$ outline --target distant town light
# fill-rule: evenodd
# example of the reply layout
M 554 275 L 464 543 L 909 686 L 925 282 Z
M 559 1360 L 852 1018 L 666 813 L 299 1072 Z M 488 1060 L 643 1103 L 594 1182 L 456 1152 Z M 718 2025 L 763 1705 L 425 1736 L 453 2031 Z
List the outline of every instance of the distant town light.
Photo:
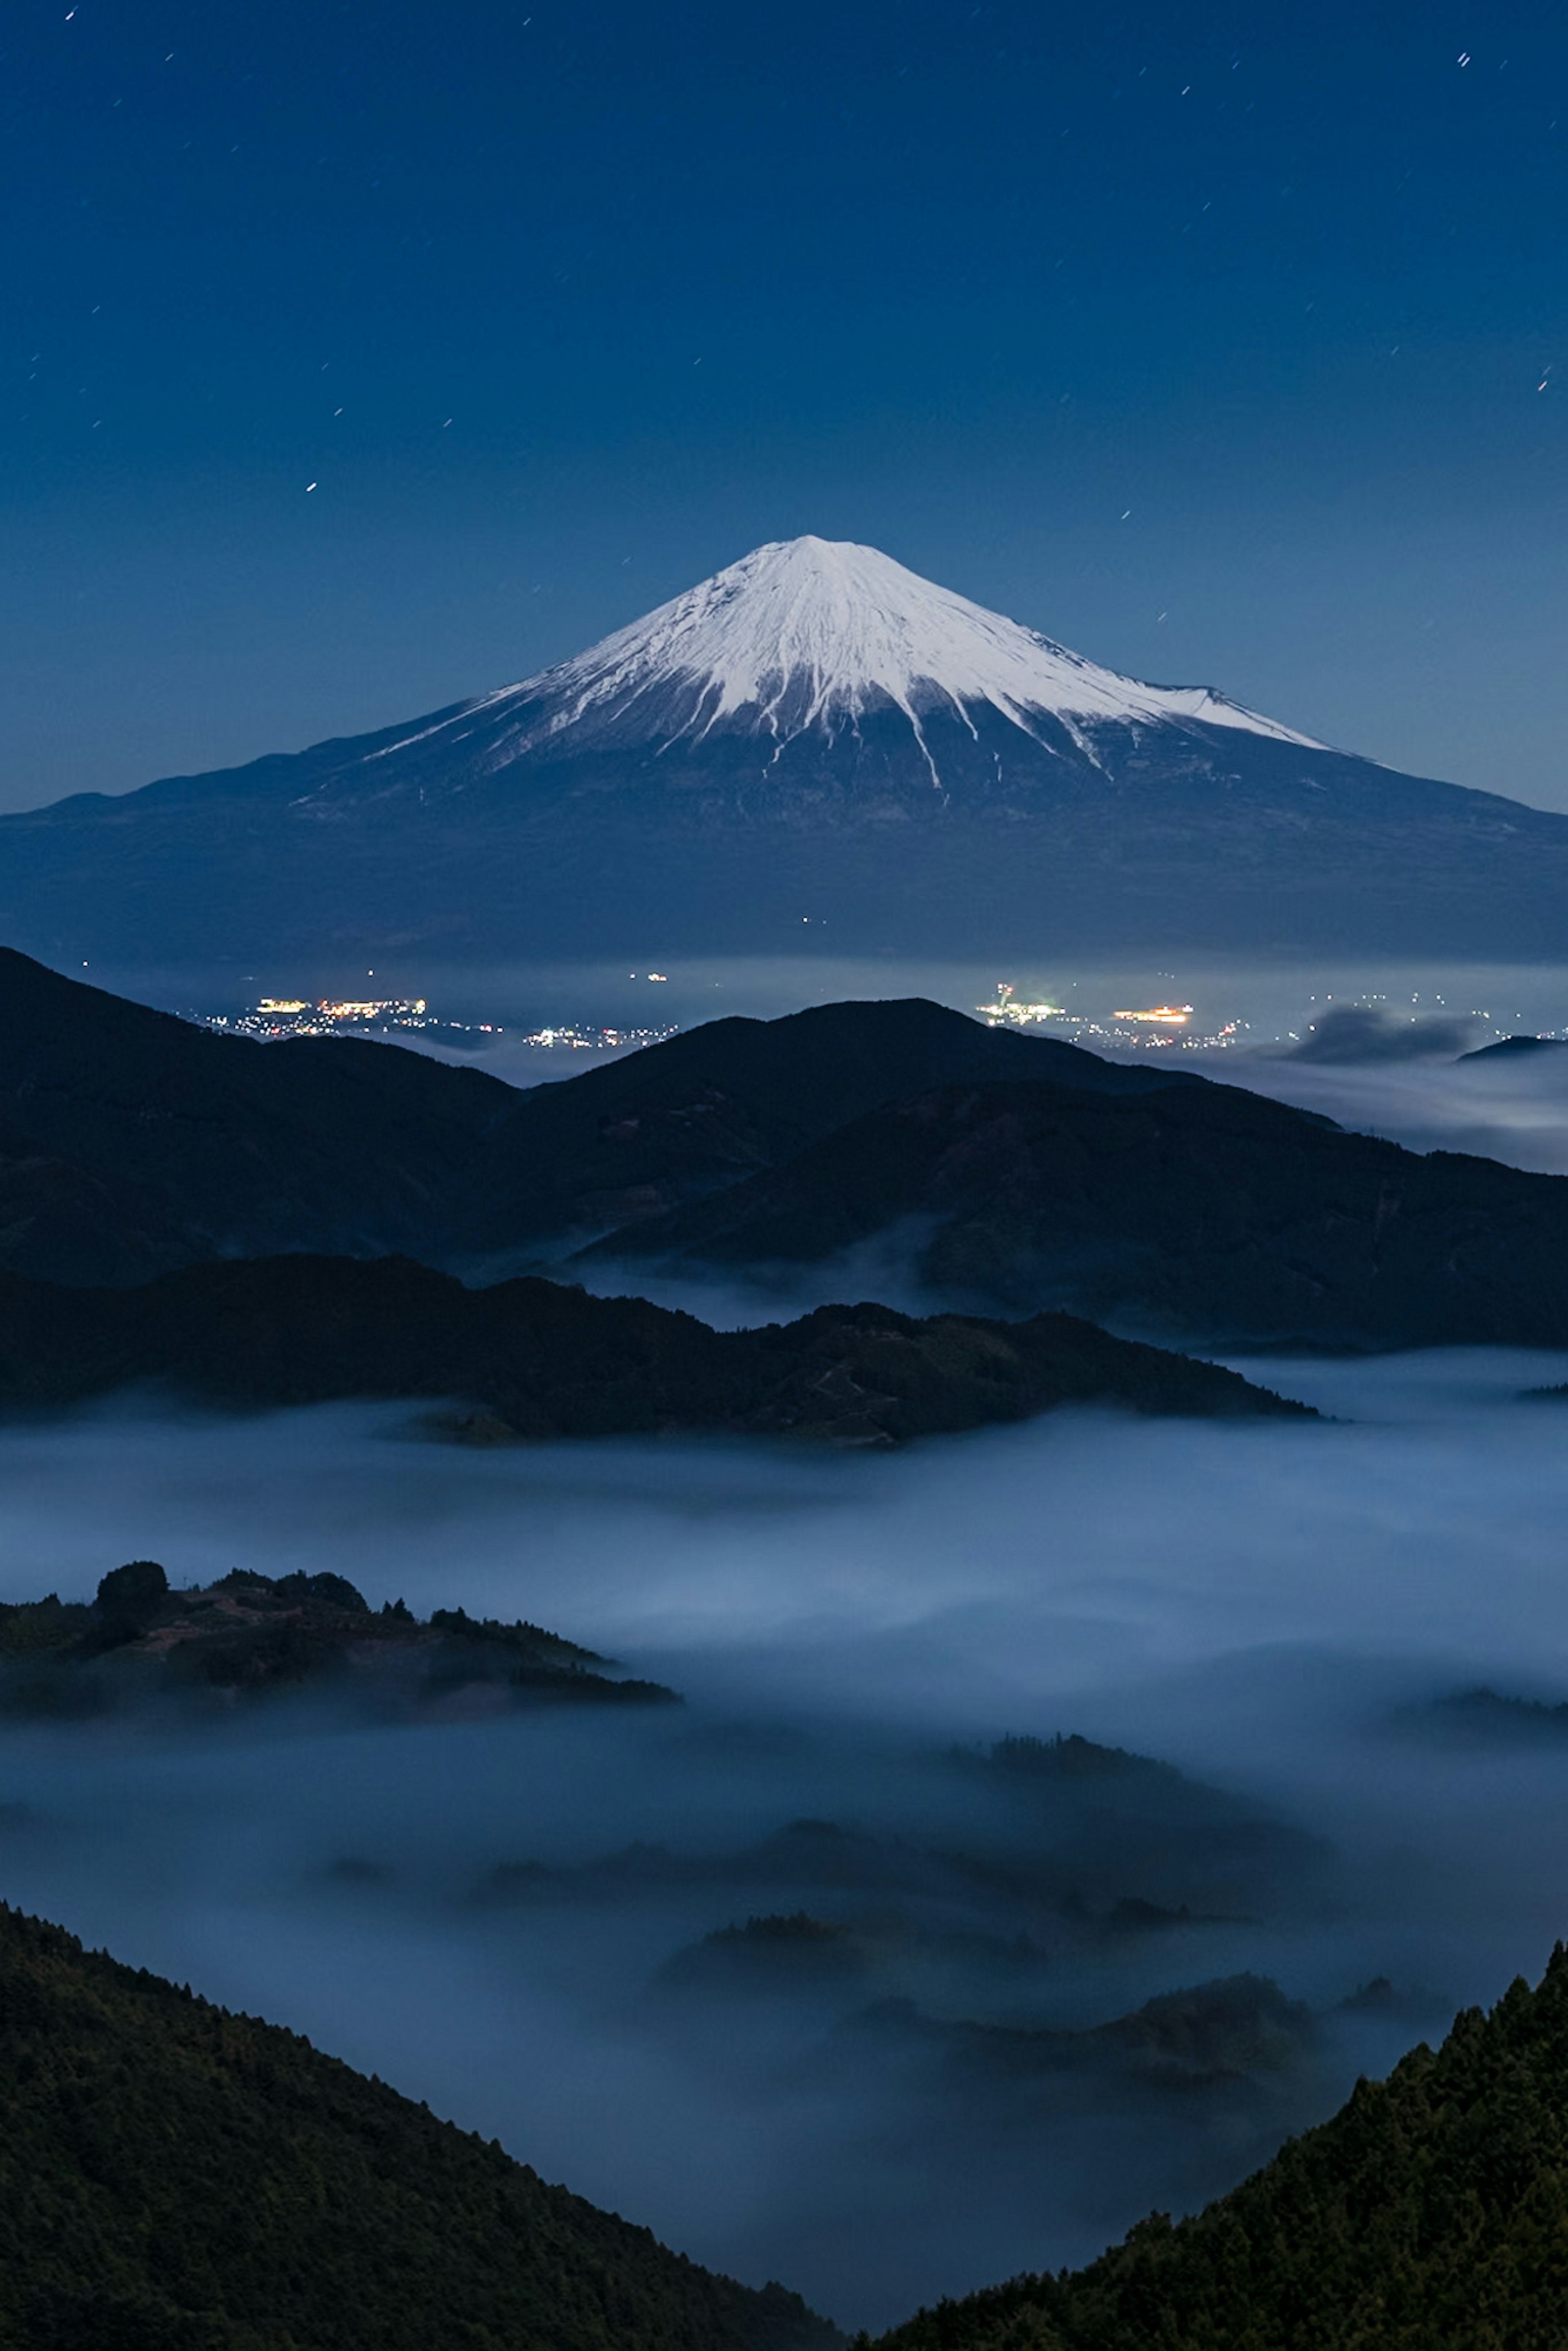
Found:
M 1018 999 L 1011 983 L 999 983 L 994 999 L 973 1008 L 992 1026 L 1006 1025 L 1023 1027 L 1048 1019 L 1064 1017 L 1064 1008 L 1044 1001 L 1025 1002 Z
M 315 1008 L 322 1018 L 335 1021 L 361 1022 L 371 1019 L 423 1015 L 426 1009 L 425 999 L 384 999 L 381 1000 L 320 1000 Z
M 464 1040 L 498 1038 L 507 1033 L 499 1022 L 455 1022 L 433 1012 L 426 998 L 319 999 L 266 998 L 238 1015 L 194 1011 L 187 1016 L 226 1034 L 273 1043 L 293 1038 L 362 1033 L 366 1030 L 422 1032 L 433 1042 L 456 1045 L 459 1050 L 475 1050 Z M 659 1042 L 679 1032 L 675 1025 L 591 1028 L 564 1022 L 525 1034 L 518 1040 L 527 1046 L 578 1051 L 627 1050 Z M 647 978 L 664 980 L 664 975 L 648 974 Z
M 267 997 L 238 1016 L 195 1014 L 208 1026 L 225 1029 L 231 1033 L 273 1041 L 290 1037 L 324 1035 L 365 1028 L 463 1030 L 467 1024 L 437 1021 L 430 1013 L 427 999 L 306 999 Z

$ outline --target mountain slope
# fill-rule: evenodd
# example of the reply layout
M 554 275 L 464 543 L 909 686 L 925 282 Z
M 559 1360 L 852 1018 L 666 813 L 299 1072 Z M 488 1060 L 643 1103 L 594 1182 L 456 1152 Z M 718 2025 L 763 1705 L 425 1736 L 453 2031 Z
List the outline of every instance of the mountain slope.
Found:
M 553 1259 L 597 1234 L 593 1263 L 815 1267 L 858 1242 L 918 1221 L 923 1278 L 957 1306 L 989 1301 L 1011 1313 L 1059 1308 L 1179 1337 L 1390 1345 L 1469 1342 L 1559 1345 L 1568 1339 L 1568 1183 L 1472 1158 L 1416 1154 L 1187 1072 L 1114 1065 L 1057 1040 L 1025 1038 L 920 1000 L 823 1006 L 774 1021 L 724 1019 L 565 1081 L 522 1092 L 397 1048 L 329 1038 L 266 1045 L 212 1033 L 89 988 L 0 949 L 0 1267 L 88 1288 L 143 1282 L 184 1265 L 298 1251 L 369 1259 L 402 1254 L 483 1280 Z M 152 1374 L 138 1341 L 123 1377 Z
M 371 950 L 471 957 L 886 950 L 982 956 L 1093 945 L 1343 946 L 1451 955 L 1555 953 L 1568 901 L 1568 820 L 1344 756 L 1205 688 L 1150 686 L 1107 671 L 864 549 L 808 538 L 763 548 L 587 652 L 533 678 L 403 725 L 216 775 L 171 778 L 119 799 L 86 795 L 0 821 L 0 936 L 56 960 L 228 962 Z
M 211 1256 L 309 1249 L 364 1256 L 402 1251 L 439 1263 L 515 1258 L 560 1234 L 591 1232 L 673 1205 L 777 1161 L 890 1096 L 956 1079 L 1044 1073 L 1122 1092 L 1199 1080 L 1118 1069 L 1061 1041 L 1024 1039 L 922 1001 L 822 1007 L 777 1021 L 722 1020 L 563 1082 L 520 1092 L 470 1069 L 452 1069 L 410 1050 L 349 1039 L 298 1039 L 275 1045 L 223 1037 L 66 977 L 0 948 L 0 1262 L 36 1278 L 92 1284 L 133 1281 Z
M 928 2311 L 881 2338 L 875 2351 L 1552 2351 L 1563 2339 L 1568 2301 L 1568 1956 L 1561 1944 L 1534 1991 L 1520 1980 L 1490 2012 L 1463 2011 L 1437 2055 L 1422 2044 L 1383 2084 L 1363 2082 L 1335 2118 L 1286 2146 L 1265 2169 L 1195 2218 L 1177 2224 L 1155 2214 L 1102 2260 L 1076 2274 L 1029 2277 Z
M 1052 723 L 1077 741 L 1082 726 L 1218 725 L 1310 748 L 1325 747 L 1206 688 L 1155 687 L 1101 668 L 1047 638 L 915 575 L 875 549 L 809 538 L 765 547 L 536 680 L 467 707 L 504 717 L 512 729 L 505 748 L 513 760 L 570 730 L 580 744 L 763 735 L 777 747 L 815 732 L 831 742 L 892 711 L 901 715 L 939 790 L 943 778 L 926 746 L 922 723 L 937 712 L 961 715 L 988 707 L 1027 735 Z
M 459 1255 L 507 1254 L 527 1241 L 566 1235 L 571 1228 L 632 1223 L 778 1165 L 880 1103 L 936 1085 L 965 1081 L 1047 1078 L 1087 1091 L 1128 1097 L 1207 1082 L 1186 1072 L 1116 1065 L 1060 1040 L 991 1028 L 919 998 L 819 1006 L 770 1021 L 734 1018 L 716 1021 L 562 1083 L 538 1087 L 517 1097 L 493 1131 L 471 1198 L 451 1228 L 450 1250 Z
M 1042 1083 L 986 1083 L 939 1089 L 865 1114 L 777 1168 L 593 1244 L 579 1260 L 680 1269 L 826 1270 L 838 1253 L 904 1226 L 915 1270 L 933 1292 L 956 1301 L 984 1301 L 1015 1312 L 1058 1308 L 1186 1343 L 1307 1342 L 1353 1347 L 1471 1343 L 1568 1345 L 1568 1181 L 1445 1152 L 1421 1155 L 1214 1082 L 1119 1098 Z
M 636 1298 L 600 1299 L 540 1280 L 517 1280 L 479 1290 L 406 1259 L 356 1260 L 295 1256 L 192 1267 L 131 1289 L 68 1290 L 0 1273 L 0 1405 L 57 1406 L 136 1383 L 162 1382 L 194 1398 L 243 1406 L 294 1405 L 359 1396 L 462 1400 L 486 1408 L 471 1432 L 538 1437 L 685 1431 L 789 1435 L 873 1446 L 1022 1418 L 1066 1402 L 1119 1404 L 1139 1411 L 1220 1416 L 1305 1412 L 1219 1367 L 1114 1338 L 1086 1322 L 1051 1314 L 1014 1325 L 952 1315 L 915 1321 L 873 1304 L 826 1307 L 790 1324 L 726 1332 Z
M 0 1261 L 40 1277 L 86 1281 L 131 1281 L 213 1254 L 312 1247 L 381 1252 L 425 1245 L 454 1178 L 517 1097 L 512 1089 L 475 1071 L 352 1039 L 303 1038 L 275 1046 L 225 1037 L 65 977 L 8 949 L 0 949 Z
M 755 2293 L 666 2251 L 651 2234 L 541 2181 L 532 2170 L 281 2030 L 210 2005 L 172 1984 L 89 1951 L 65 1932 L 0 1906 L 0 2344 L 7 2351 L 806 2351 L 841 2339 L 780 2286 Z

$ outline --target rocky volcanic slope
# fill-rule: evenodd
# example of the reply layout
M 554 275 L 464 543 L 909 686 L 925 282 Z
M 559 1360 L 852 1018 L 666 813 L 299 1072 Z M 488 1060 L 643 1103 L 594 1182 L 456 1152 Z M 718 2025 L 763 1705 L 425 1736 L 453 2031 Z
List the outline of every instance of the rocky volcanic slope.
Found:
M 875 2351 L 1552 2351 L 1563 2341 L 1568 2298 L 1568 1955 L 1560 1944 L 1539 1988 L 1518 1980 L 1492 2011 L 1465 2011 L 1437 2053 L 1419 2045 L 1384 2083 L 1363 2082 L 1333 2120 L 1288 2144 L 1265 2169 L 1196 2217 L 1176 2224 L 1155 2213 L 1097 2262 L 1079 2273 L 1028 2277 L 930 2310 L 880 2338 Z
M 842 2338 L 779 2285 L 754 2292 L 669 2252 L 648 2232 L 543 2181 L 527 2166 L 324 2054 L 299 2036 L 209 2004 L 173 1984 L 87 1950 L 67 1933 L 0 1906 L 0 2341 L 7 2351 L 267 2351 L 329 2345 L 341 2351 L 824 2351 Z
M 1214 1344 L 1302 1342 L 1349 1348 L 1463 1343 L 1568 1345 L 1568 1181 L 1450 1153 L 1418 1155 L 1236 1089 L 1212 1084 L 1116 1098 L 1040 1082 L 946 1086 L 863 1115 L 773 1170 L 601 1240 L 581 1258 L 672 1270 L 770 1270 L 795 1282 L 831 1280 L 834 1256 L 880 1235 L 909 1234 L 910 1268 L 935 1295 L 1016 1312 L 1060 1308 L 1149 1334 Z
M 1118 1404 L 1139 1411 L 1210 1416 L 1305 1413 L 1223 1368 L 1113 1338 L 1089 1323 L 1053 1314 L 1007 1324 L 950 1315 L 917 1322 L 876 1305 L 824 1308 L 791 1324 L 727 1332 L 637 1299 L 601 1299 L 536 1278 L 476 1290 L 407 1259 L 358 1261 L 298 1255 L 190 1268 L 129 1290 L 67 1290 L 0 1274 L 0 1406 L 56 1406 L 138 1383 L 157 1382 L 184 1395 L 239 1406 L 297 1405 L 352 1396 L 457 1400 L 484 1410 L 446 1425 L 471 1438 L 731 1431 L 876 1446 L 1025 1417 L 1065 1402 Z
M 1343 947 L 1394 953 L 1556 955 L 1568 901 L 1568 820 L 1495 796 L 1409 777 L 1336 751 L 1206 688 L 1153 686 L 1112 673 L 863 548 L 810 538 L 764 547 L 572 660 L 510 686 L 386 730 L 214 775 L 167 779 L 119 799 L 87 794 L 0 821 L 0 935 L 65 964 L 189 960 L 247 967 L 257 957 L 352 953 L 531 956 L 902 951 L 988 958 L 1071 946 Z

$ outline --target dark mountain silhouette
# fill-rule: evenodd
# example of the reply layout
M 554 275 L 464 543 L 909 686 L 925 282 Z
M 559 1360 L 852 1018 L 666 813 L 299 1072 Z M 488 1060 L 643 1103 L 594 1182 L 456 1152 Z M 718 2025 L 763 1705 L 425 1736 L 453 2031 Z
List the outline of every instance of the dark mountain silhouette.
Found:
M 996 1029 L 922 998 L 826 1005 L 769 1021 L 731 1018 L 716 1021 L 570 1081 L 532 1089 L 500 1123 L 453 1236 L 457 1252 L 504 1253 L 536 1237 L 554 1238 L 576 1228 L 624 1226 L 778 1165 L 880 1103 L 954 1081 L 1042 1079 L 1121 1097 L 1205 1084 L 1190 1073 L 1113 1064 L 1066 1042 Z
M 1568 1343 L 1568 1182 L 1450 1154 L 1421 1155 L 1186 1071 L 1113 1065 L 1066 1043 L 996 1029 L 924 1000 L 828 1005 L 772 1021 L 723 1019 L 565 1081 L 522 1091 L 395 1047 L 330 1037 L 266 1045 L 219 1035 L 72 981 L 0 949 L 0 1267 L 82 1287 L 139 1283 L 182 1266 L 296 1251 L 371 1259 L 400 1253 L 478 1279 L 559 1260 L 586 1240 L 591 1261 L 800 1270 L 900 1227 L 917 1234 L 920 1276 L 957 1308 L 1067 1311 L 1186 1340 L 1369 1345 Z
M 35 2351 L 260 2351 L 329 2344 L 340 2351 L 420 2351 L 460 2344 L 473 2351 L 822 2351 L 842 2338 L 780 2285 L 752 2291 L 669 2252 L 648 2232 L 542 2180 L 528 2167 L 281 2030 L 209 2004 L 173 1984 L 87 1950 L 68 1934 L 0 1905 L 0 2340 Z
M 862 2017 L 860 2030 L 919 2045 L 954 2068 L 1016 2086 L 1024 2081 L 1078 2075 L 1082 2088 L 1092 2085 L 1102 2097 L 1113 2083 L 1125 2097 L 1140 2089 L 1166 2101 L 1177 2086 L 1187 2094 L 1230 2090 L 1252 2077 L 1284 2074 L 1309 2053 L 1316 2022 L 1306 2005 L 1290 2000 L 1271 1979 L 1243 1974 L 1186 1987 L 1153 1998 L 1136 2011 L 1089 2028 L 1040 2028 L 928 2016 L 900 2002 Z M 1134 1901 L 1122 1907 L 1172 1924 L 1192 1924 Z
M 305 1249 L 362 1256 L 403 1251 L 439 1264 L 524 1256 L 563 1234 L 597 1232 L 765 1168 L 883 1100 L 951 1080 L 1044 1073 L 1081 1085 L 1131 1092 L 1195 1080 L 1113 1066 L 1062 1042 L 1009 1034 L 923 1000 L 828 1006 L 774 1021 L 726 1019 L 559 1084 L 520 1092 L 470 1068 L 452 1068 L 409 1050 L 353 1039 L 304 1038 L 274 1044 L 223 1036 L 77 982 L 0 948 L 0 1263 L 41 1279 L 86 1283 L 131 1282 L 201 1259 Z
M 1121 676 L 911 573 L 876 550 L 810 538 L 763 548 L 577 657 L 537 676 L 399 726 L 217 774 L 169 778 L 120 799 L 87 794 L 0 821 L 0 935 L 53 959 L 144 966 L 152 958 L 253 967 L 257 957 L 418 952 L 458 958 L 671 955 L 904 951 L 977 959 L 1068 946 L 1337 948 L 1453 956 L 1555 956 L 1568 904 L 1568 819 L 1345 755 L 1204 687 L 1158 686 Z
M 880 2338 L 875 2351 L 1544 2351 L 1562 2341 L 1568 2298 L 1568 1955 L 1560 1943 L 1538 1988 L 1518 1980 L 1491 2012 L 1462 2011 L 1438 2053 L 1418 2045 L 1383 2084 L 1363 2081 L 1334 2119 L 1289 2143 L 1262 2171 L 1189 2220 L 1152 2215 L 1119 2247 L 1080 2273 L 1030 2276 L 926 2311 Z
M 457 1400 L 484 1410 L 454 1427 L 472 1437 L 612 1435 L 669 1429 L 785 1434 L 873 1446 L 1025 1416 L 1066 1402 L 1118 1403 L 1141 1411 L 1200 1415 L 1303 1413 L 1223 1368 L 1113 1338 L 1088 1323 L 1052 1314 L 1009 1325 L 950 1315 L 920 1322 L 872 1304 L 826 1308 L 788 1325 L 727 1332 L 637 1299 L 601 1299 L 536 1278 L 476 1290 L 405 1259 L 361 1262 L 299 1255 L 191 1267 L 131 1289 L 72 1290 L 0 1274 L 0 1405 L 54 1406 L 137 1383 L 162 1382 L 183 1395 L 233 1405 L 296 1405 L 353 1396 Z
M 877 1235 L 911 1229 L 914 1267 L 934 1293 L 1017 1312 L 1057 1307 L 1134 1329 L 1214 1344 L 1251 1342 L 1381 1347 L 1464 1343 L 1553 1346 L 1568 1343 L 1568 1181 L 1440 1151 L 1420 1155 L 1234 1088 L 1206 1083 L 1119 1099 L 1040 1083 L 949 1086 L 866 1114 L 773 1170 L 594 1245 L 583 1259 L 679 1268 L 780 1269 L 793 1276 Z
M 199 1258 L 318 1247 L 367 1254 L 425 1245 L 454 1181 L 517 1094 L 480 1072 L 352 1039 L 302 1039 L 274 1046 L 229 1038 L 67 978 L 9 950 L 0 949 L 0 1261 L 42 1278 L 87 1282 L 135 1281 Z
M 1467 1062 L 1552 1054 L 1560 1050 L 1568 1050 L 1568 1040 L 1520 1034 L 1510 1036 L 1492 1044 L 1462 1054 L 1458 1059 Z

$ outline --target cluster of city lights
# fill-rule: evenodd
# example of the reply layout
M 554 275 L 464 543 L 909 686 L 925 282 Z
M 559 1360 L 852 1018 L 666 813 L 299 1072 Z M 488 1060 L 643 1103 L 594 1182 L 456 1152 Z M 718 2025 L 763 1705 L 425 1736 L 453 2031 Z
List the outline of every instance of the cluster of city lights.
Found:
M 678 1026 L 626 1029 L 607 1027 L 595 1028 L 567 1024 L 542 1028 L 521 1037 L 520 1042 L 530 1047 L 549 1050 L 627 1050 L 656 1043 L 678 1033 Z
M 265 997 L 239 1015 L 200 1013 L 193 1016 L 206 1026 L 224 1032 L 271 1041 L 296 1036 L 324 1036 L 370 1029 L 459 1033 L 465 1036 L 497 1036 L 503 1032 L 494 1024 L 461 1024 L 444 1020 L 432 1012 L 425 998 L 334 999 Z
M 567 1022 L 546 1025 L 529 1032 L 506 1031 L 499 1023 L 457 1023 L 434 1013 L 426 998 L 321 998 L 267 996 L 239 1014 L 194 1012 L 189 1017 L 217 1031 L 267 1041 L 372 1031 L 423 1032 L 436 1042 L 446 1040 L 467 1051 L 477 1049 L 479 1040 L 502 1038 L 538 1050 L 580 1052 L 623 1051 L 656 1043 L 678 1033 L 678 1023 L 653 1027 L 621 1027 Z
M 998 983 L 995 998 L 974 1008 L 990 1026 L 1029 1026 L 1050 1019 L 1069 1018 L 1063 1008 L 1043 1001 L 1025 1001 L 1018 998 L 1012 983 Z
M 1026 1029 L 1049 1025 L 1054 1032 L 1097 1050 L 1155 1050 L 1174 1046 L 1191 1050 L 1222 1050 L 1240 1041 L 1247 1024 L 1234 1019 L 1210 1032 L 1194 1029 L 1195 1006 L 1166 1004 L 1146 1008 L 1119 1008 L 1102 1016 L 1071 1011 L 1051 1001 L 1020 999 L 1012 983 L 1001 982 L 993 998 L 973 1008 L 989 1026 Z

